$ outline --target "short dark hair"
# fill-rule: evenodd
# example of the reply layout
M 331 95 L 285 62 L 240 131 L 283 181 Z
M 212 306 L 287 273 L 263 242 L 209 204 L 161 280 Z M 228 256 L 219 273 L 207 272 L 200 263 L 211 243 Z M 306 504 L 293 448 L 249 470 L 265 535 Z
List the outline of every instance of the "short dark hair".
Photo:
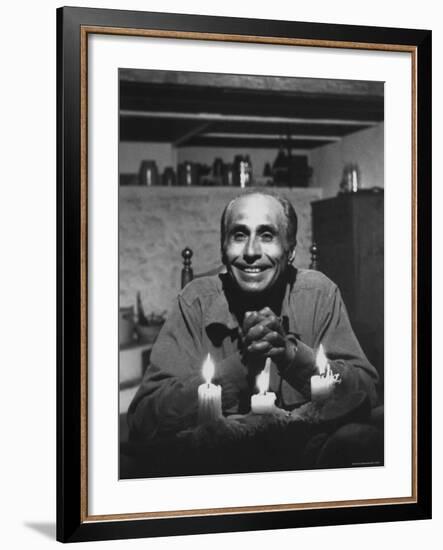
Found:
M 226 238 L 226 227 L 227 217 L 232 206 L 236 200 L 244 196 L 253 195 L 266 196 L 270 196 L 276 199 L 281 205 L 287 221 L 286 234 L 287 242 L 290 249 L 294 249 L 297 243 L 297 239 L 298 219 L 295 211 L 290 201 L 286 198 L 277 194 L 261 191 L 252 191 L 250 192 L 239 195 L 230 201 L 225 207 L 221 216 L 220 235 L 220 239 L 222 256 L 223 258 Z

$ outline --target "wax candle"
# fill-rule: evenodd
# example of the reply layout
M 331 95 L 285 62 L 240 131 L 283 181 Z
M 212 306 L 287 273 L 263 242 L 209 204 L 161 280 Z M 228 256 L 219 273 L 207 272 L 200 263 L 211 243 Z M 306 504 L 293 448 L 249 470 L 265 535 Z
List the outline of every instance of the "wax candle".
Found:
M 276 397 L 275 393 L 266 391 L 269 389 L 270 369 L 271 360 L 267 357 L 264 370 L 257 376 L 256 383 L 260 393 L 251 396 L 251 412 L 255 414 L 269 414 L 275 411 L 275 403 Z
M 332 395 L 336 384 L 340 382 L 339 374 L 333 374 L 329 364 L 322 345 L 320 345 L 316 359 L 316 364 L 319 374 L 311 377 L 311 397 L 312 401 L 324 401 Z
M 201 424 L 211 422 L 216 420 L 222 416 L 221 386 L 212 384 L 212 378 L 214 374 L 214 364 L 209 354 L 208 355 L 203 365 L 202 371 L 205 382 L 198 387 L 198 422 Z

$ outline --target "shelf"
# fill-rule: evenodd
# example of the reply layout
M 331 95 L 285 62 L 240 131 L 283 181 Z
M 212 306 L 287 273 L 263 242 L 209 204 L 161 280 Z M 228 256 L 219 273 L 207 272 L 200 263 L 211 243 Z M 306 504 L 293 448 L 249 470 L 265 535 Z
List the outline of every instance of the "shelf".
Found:
M 211 191 L 211 196 L 235 196 L 244 192 L 250 192 L 254 190 L 258 192 L 262 191 L 273 194 L 290 194 L 293 196 L 312 196 L 313 200 L 322 198 L 322 189 L 315 187 L 289 187 L 249 186 L 243 189 L 237 186 L 152 186 L 127 185 L 119 187 L 120 197 L 124 199 L 126 197 L 137 196 L 141 197 L 151 195 L 162 197 L 178 197 L 182 196 L 187 197 L 191 195 L 200 196 L 207 196 L 209 191 Z

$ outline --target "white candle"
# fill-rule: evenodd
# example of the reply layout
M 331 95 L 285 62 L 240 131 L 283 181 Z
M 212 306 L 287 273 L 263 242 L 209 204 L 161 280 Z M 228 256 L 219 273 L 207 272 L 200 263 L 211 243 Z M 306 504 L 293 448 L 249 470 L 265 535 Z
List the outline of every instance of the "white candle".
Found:
M 260 393 L 251 396 L 251 412 L 255 414 L 269 414 L 275 411 L 275 403 L 276 397 L 275 393 L 266 391 L 269 389 L 270 367 L 271 360 L 267 357 L 264 370 L 257 376 L 256 383 Z
M 275 393 L 271 392 L 266 392 L 257 394 L 251 396 L 251 412 L 255 414 L 268 414 L 272 413 L 275 409 L 275 403 L 276 397 Z
M 316 375 L 311 377 L 311 395 L 312 401 L 321 401 L 327 399 L 331 394 L 334 388 L 334 382 L 331 383 L 330 377 L 328 377 L 321 375 Z
M 334 375 L 328 362 L 322 345 L 320 345 L 316 359 L 316 365 L 320 374 L 311 377 L 311 397 L 312 401 L 324 401 L 332 395 L 336 384 L 340 382 L 338 374 Z
M 222 416 L 221 386 L 212 384 L 211 382 L 214 372 L 214 365 L 209 354 L 203 365 L 203 375 L 205 382 L 198 387 L 198 420 L 199 424 L 211 422 L 216 420 Z

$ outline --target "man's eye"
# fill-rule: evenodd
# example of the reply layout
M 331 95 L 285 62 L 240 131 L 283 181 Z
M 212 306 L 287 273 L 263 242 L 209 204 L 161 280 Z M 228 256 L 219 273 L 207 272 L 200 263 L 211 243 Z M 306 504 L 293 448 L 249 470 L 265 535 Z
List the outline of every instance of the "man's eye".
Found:
M 273 240 L 274 236 L 272 233 L 263 233 L 261 237 L 263 241 L 267 242 L 271 242 Z
M 235 232 L 233 235 L 233 239 L 236 241 L 241 241 L 245 239 L 246 237 L 245 233 L 241 232 Z

